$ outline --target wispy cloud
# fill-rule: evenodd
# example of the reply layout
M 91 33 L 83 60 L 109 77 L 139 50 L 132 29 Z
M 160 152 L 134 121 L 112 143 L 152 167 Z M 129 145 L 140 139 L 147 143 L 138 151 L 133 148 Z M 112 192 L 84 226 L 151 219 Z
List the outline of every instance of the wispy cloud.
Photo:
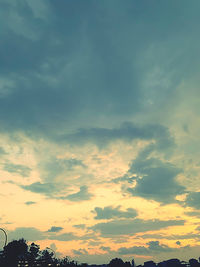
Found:
M 22 165 L 18 164 L 14 164 L 9 162 L 6 162 L 4 165 L 3 169 L 8 172 L 11 173 L 18 174 L 23 177 L 28 177 L 30 174 L 31 170 L 32 169 L 27 166 Z

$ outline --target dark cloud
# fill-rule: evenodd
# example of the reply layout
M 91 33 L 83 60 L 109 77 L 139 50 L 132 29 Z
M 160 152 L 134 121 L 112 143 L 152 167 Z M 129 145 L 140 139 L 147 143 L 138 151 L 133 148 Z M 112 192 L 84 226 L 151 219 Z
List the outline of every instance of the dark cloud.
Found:
M 173 251 L 173 248 L 171 248 L 166 245 L 161 245 L 160 246 L 159 241 L 151 241 L 147 243 L 149 250 L 157 252 L 168 252 Z
M 135 174 L 138 176 L 133 178 L 136 182 L 136 186 L 128 188 L 128 192 L 135 196 L 139 196 L 148 199 L 157 200 L 155 201 L 161 202 L 165 204 L 171 203 L 176 201 L 175 198 L 176 196 L 185 192 L 185 187 L 179 184 L 177 180 L 177 175 L 181 173 L 182 170 L 174 166 L 172 163 L 160 160 L 160 159 L 150 157 L 151 153 L 155 150 L 154 145 L 150 145 L 144 149 L 132 163 L 128 173 L 131 175 Z
M 190 192 L 187 196 L 186 201 L 185 199 L 185 204 L 188 206 L 198 209 L 200 208 L 200 192 Z
M 147 247 L 141 246 L 135 246 L 130 248 L 122 247 L 118 250 L 118 252 L 121 256 L 122 255 L 137 254 L 135 255 L 148 255 L 149 253 L 149 251 Z
M 63 227 L 59 227 L 53 226 L 46 232 L 54 232 L 52 233 L 57 232 L 61 232 L 59 231 L 63 230 Z
M 135 209 L 129 208 L 125 211 L 121 211 L 119 206 L 115 208 L 111 207 L 112 206 L 108 206 L 103 208 L 97 207 L 95 207 L 94 211 L 91 212 L 96 213 L 96 216 L 94 218 L 99 220 L 104 219 L 121 218 L 133 218 L 137 216 L 137 213 Z
M 8 161 L 6 164 L 5 162 L 3 169 L 8 172 L 10 173 L 14 173 L 18 174 L 23 177 L 28 177 L 30 174 L 31 170 L 32 169 L 24 165 L 9 163 Z
M 36 204 L 37 202 L 32 201 L 28 201 L 23 204 L 25 204 L 29 206 L 32 205 Z
M 76 202 L 80 201 L 87 200 L 91 199 L 93 195 L 92 194 L 88 192 L 88 187 L 86 186 L 81 186 L 79 191 L 78 192 L 73 194 L 69 194 L 69 195 L 63 198 L 61 196 L 61 199 L 66 199 L 74 202 L 78 201 Z
M 123 247 L 118 250 L 118 253 L 122 255 L 136 254 L 137 255 L 150 255 L 154 253 L 171 252 L 175 251 L 177 249 L 171 248 L 169 246 L 162 244 L 159 243 L 159 241 L 151 241 L 145 245 L 148 245 L 146 246 L 134 246 L 129 248 Z
M 102 146 L 122 139 L 129 144 L 133 140 L 142 140 L 153 143 L 131 164 L 129 172 L 112 182 L 129 183 L 128 193 L 132 196 L 137 196 L 167 204 L 175 202 L 176 196 L 185 192 L 185 188 L 177 182 L 177 175 L 183 171 L 167 160 L 175 144 L 168 128 L 161 125 L 169 125 L 173 128 L 172 132 L 176 134 L 179 126 L 184 124 L 184 112 L 191 109 L 191 99 L 194 95 L 193 87 L 197 87 L 195 99 L 199 99 L 199 92 L 196 83 L 200 66 L 199 53 L 199 30 L 200 18 L 199 14 L 200 2 L 196 0 L 168 1 L 120 1 L 116 0 L 88 1 L 79 0 L 73 1 L 34 1 L 0 0 L 1 29 L 0 52 L 0 125 L 1 133 L 7 133 L 13 137 L 19 132 L 20 136 L 27 135 L 33 139 L 57 142 L 69 143 L 77 146 L 89 142 Z M 44 169 L 50 170 L 40 176 L 43 182 L 20 186 L 25 190 L 53 198 L 74 201 L 88 200 L 92 197 L 88 187 L 80 187 L 82 183 L 67 185 L 63 182 L 57 184 L 62 178 L 55 180 L 56 176 L 80 167 L 85 168 L 82 163 L 72 160 L 44 164 Z M 138 223 L 134 220 L 119 220 L 103 224 L 95 224 L 94 228 L 103 233 L 130 233 L 139 230 L 159 228 L 158 223 L 151 221 Z M 4 167 L 6 171 L 25 177 L 29 175 L 31 170 L 21 168 L 8 162 Z M 186 205 L 199 209 L 199 194 L 191 192 L 186 199 Z M 69 191 L 72 185 L 78 191 Z M 119 218 L 130 216 L 120 213 Z M 67 235 L 58 237 L 62 239 L 71 237 Z M 161 155 L 162 160 L 152 159 Z M 183 128 L 188 132 L 190 125 Z M 190 88 L 190 95 L 184 93 Z M 179 141 L 185 140 L 185 134 Z M 36 150 L 40 153 L 40 144 Z M 135 123 L 122 123 L 130 121 Z M 175 120 L 179 118 L 177 125 Z M 192 152 L 194 147 L 190 146 Z
M 95 224 L 95 225 L 89 228 L 93 230 L 100 232 L 102 236 L 106 237 L 116 235 L 131 235 L 136 233 L 149 231 L 156 230 L 157 230 L 171 226 L 180 225 L 184 225 L 184 220 L 170 220 L 166 221 L 156 220 L 146 220 L 146 221 L 139 219 L 135 219 L 131 220 L 115 220 L 108 222 Z
M 52 196 L 55 193 L 57 193 L 59 187 L 60 190 L 60 185 L 59 185 L 52 183 L 44 183 L 36 182 L 34 183 L 33 183 L 29 185 L 22 185 L 21 188 L 22 188 L 29 191 L 36 193 L 43 194 L 48 196 Z
M 181 5 L 175 4 L 156 3 L 146 4 L 135 1 L 106 3 L 90 2 L 84 4 L 80 1 L 76 2 L 61 1 L 55 2 L 50 0 L 43 3 L 43 9 L 39 7 L 35 10 L 28 1 L 1 2 L 2 34 L 0 46 L 1 56 L 0 70 L 5 81 L 11 82 L 3 91 L 0 100 L 0 118 L 2 130 L 22 130 L 30 135 L 44 135 L 54 137 L 58 134 L 68 131 L 68 125 L 74 128 L 79 128 L 83 125 L 100 125 L 104 117 L 104 125 L 129 117 L 133 114 L 153 112 L 165 112 L 165 108 L 173 97 L 174 88 L 181 82 L 184 75 L 191 76 L 192 70 L 188 71 L 187 65 L 193 66 L 193 70 L 198 68 L 198 26 L 199 17 L 197 11 L 200 4 L 190 4 L 185 1 Z M 156 83 L 150 83 L 145 87 L 144 82 L 154 69 L 161 69 L 164 74 L 156 76 Z M 188 22 L 187 27 L 182 28 L 185 23 L 184 17 Z M 42 16 L 40 10 L 46 10 Z M 187 42 L 183 42 L 185 38 L 187 32 Z
M 141 125 L 135 125 L 129 122 L 125 122 L 120 127 L 116 128 L 82 128 L 70 135 L 62 136 L 59 138 L 66 140 L 77 143 L 78 142 L 92 142 L 100 145 L 104 145 L 112 141 L 123 140 L 129 142 L 134 139 L 149 140 L 156 140 L 157 144 L 157 149 L 166 149 L 174 145 L 173 139 L 169 132 L 167 128 L 161 125 L 157 124 L 153 124 L 140 126 Z

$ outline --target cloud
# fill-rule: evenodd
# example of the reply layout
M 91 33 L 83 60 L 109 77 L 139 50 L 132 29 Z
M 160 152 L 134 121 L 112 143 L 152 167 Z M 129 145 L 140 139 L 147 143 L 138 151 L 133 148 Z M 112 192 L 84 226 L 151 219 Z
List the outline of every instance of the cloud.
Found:
M 34 183 L 33 183 L 29 185 L 21 185 L 20 187 L 23 189 L 36 193 L 44 194 L 48 196 L 53 196 L 53 194 L 58 192 L 58 188 L 60 188 L 60 185 L 53 183 L 44 183 L 36 182 Z
M 146 221 L 139 219 L 134 219 L 132 220 L 115 220 L 103 223 L 99 223 L 89 228 L 91 230 L 100 232 L 102 236 L 107 237 L 109 236 L 132 235 L 136 233 L 149 231 L 156 230 L 157 230 L 171 226 L 180 225 L 184 225 L 184 220 L 170 220 L 166 221 L 158 220 L 146 220 Z
M 15 164 L 7 162 L 6 164 L 5 162 L 3 169 L 8 172 L 10 173 L 14 173 L 18 174 L 23 177 L 28 177 L 30 174 L 31 170 L 32 169 L 28 167 L 23 165 L 17 164 Z
M 124 122 L 120 127 L 116 128 L 82 128 L 78 130 L 72 134 L 60 137 L 71 142 L 90 142 L 95 143 L 101 146 L 117 140 L 121 140 L 129 142 L 135 139 L 146 140 L 156 140 L 158 149 L 166 149 L 174 145 L 173 139 L 166 127 L 158 124 L 149 124 L 141 126 L 139 125 L 135 125 L 129 122 Z
M 7 155 L 6 151 L 1 147 L 0 148 L 0 156 L 5 155 Z
M 52 240 L 65 241 L 78 240 L 78 237 L 72 233 L 70 231 L 69 233 L 65 233 L 57 235 L 54 235 L 48 236 L 48 239 Z
M 134 246 L 129 248 L 123 247 L 121 247 L 118 251 L 119 254 L 124 255 L 134 254 L 139 255 L 150 255 L 154 253 L 171 252 L 175 251 L 177 249 L 175 248 L 170 248 L 169 246 L 162 244 L 159 243 L 159 241 L 151 241 L 146 244 L 148 246 Z
M 165 235 L 157 234 L 145 234 L 138 236 L 141 237 L 143 239 L 155 238 L 160 239 L 174 240 L 181 239 L 179 240 L 190 239 L 199 239 L 199 235 L 198 234 L 188 233 L 189 234 L 184 234 L 180 235 L 176 234 L 171 235 L 169 234 Z
M 182 240 L 186 239 L 184 240 L 191 239 L 199 240 L 200 238 L 198 234 L 190 233 L 187 234 L 179 235 L 173 235 L 168 237 L 168 239 L 174 239 L 172 240 L 181 239 L 179 240 L 183 239 Z
M 199 209 L 200 207 L 200 192 L 190 192 L 187 196 L 185 201 L 186 205 L 194 208 Z
M 76 169 L 80 170 L 80 168 L 86 168 L 85 164 L 82 161 L 75 158 L 65 159 L 58 159 L 55 157 L 51 157 L 47 160 L 41 160 L 43 161 L 39 163 L 38 167 L 39 169 L 43 180 L 47 182 L 53 182 L 59 176 L 65 176 L 71 172 L 75 171 Z
M 86 242 L 84 241 L 94 240 L 98 240 L 98 236 L 97 238 L 93 233 L 89 234 L 87 234 L 79 236 L 73 233 L 74 232 L 69 232 L 60 234 L 53 234 L 56 233 L 55 231 L 50 233 L 54 233 L 46 236 L 46 239 L 53 240 L 64 241 L 68 241 L 77 240 L 82 241 Z
M 149 250 L 157 252 L 169 252 L 173 251 L 173 248 L 171 248 L 166 245 L 161 245 L 160 246 L 159 241 L 151 241 L 147 243 Z
M 73 225 L 73 227 L 80 229 L 85 229 L 86 227 L 86 225 L 84 224 L 80 224 L 76 225 Z
M 200 211 L 188 211 L 190 212 L 185 212 L 185 215 L 189 216 L 193 216 L 199 218 L 200 218 Z
M 64 229 L 62 228 L 64 227 L 59 227 L 53 226 L 46 232 L 59 232 Z
M 90 200 L 93 195 L 92 194 L 88 192 L 88 187 L 86 186 L 81 186 L 79 191 L 76 193 L 67 195 L 67 196 L 63 198 L 62 197 L 59 199 L 67 199 L 71 201 L 76 202 L 86 200 Z
M 66 2 L 67 3 L 48 1 L 34 4 L 27 1 L 20 2 L 2 1 L 1 6 L 1 16 L 5 22 L 7 17 L 9 22 L 2 24 L 2 41 L 1 45 L 2 57 L 0 68 L 3 78 L 10 81 L 0 99 L 0 119 L 2 127 L 5 131 L 14 130 L 21 130 L 30 135 L 42 135 L 55 137 L 61 133 L 68 131 L 68 125 L 74 128 L 84 125 L 109 125 L 109 122 L 124 121 L 124 118 L 136 117 L 140 114 L 147 117 L 149 113 L 153 114 L 159 110 L 160 117 L 164 116 L 167 109 L 170 113 L 169 106 L 173 106 L 174 92 L 182 81 L 182 77 L 191 76 L 199 66 L 198 53 L 198 16 L 197 12 L 199 5 L 196 1 L 194 6 L 185 2 L 181 5 L 176 5 L 171 13 L 171 5 L 161 3 L 151 10 L 143 3 L 132 2 L 115 4 L 114 2 L 101 5 L 97 2 L 84 4 L 80 1 L 76 3 Z M 183 16 L 188 18 L 188 27 L 182 30 Z M 185 71 L 188 65 L 193 66 L 190 71 Z M 144 11 L 147 15 L 140 22 Z M 116 23 L 120 25 L 120 29 L 115 28 Z M 183 42 L 187 34 L 188 42 Z M 155 25 L 155 18 L 160 23 Z M 139 32 L 140 37 L 136 41 Z M 184 10 L 188 10 L 187 15 Z M 169 12 L 171 16 L 169 21 Z
M 130 248 L 122 247 L 118 250 L 118 253 L 121 255 L 127 255 L 131 254 L 132 256 L 132 254 L 141 255 L 148 255 L 149 253 L 149 252 L 148 248 L 147 248 L 143 246 L 134 246 Z
M 90 240 L 95 240 L 95 241 L 99 240 L 99 237 L 94 233 L 89 233 L 78 237 L 79 240 L 87 241 Z
M 111 252 L 111 248 L 109 247 L 101 246 L 100 249 L 107 252 Z
M 94 239 L 94 235 L 88 235 L 78 236 L 71 232 L 59 234 L 56 234 L 59 232 L 64 229 L 61 227 L 57 227 L 53 226 L 47 231 L 43 232 L 33 227 L 19 227 L 12 231 L 9 231 L 8 236 L 10 240 L 22 238 L 22 237 L 28 241 L 47 240 L 69 241 L 76 240 L 85 240 Z
M 33 205 L 37 203 L 37 202 L 32 201 L 28 201 L 23 204 L 30 206 L 31 205 Z
M 77 250 L 73 249 L 72 252 L 76 255 L 87 255 L 88 253 L 88 251 L 84 249 L 79 249 Z
M 46 239 L 46 237 L 44 233 L 33 227 L 19 227 L 12 231 L 9 231 L 8 236 L 10 240 L 15 239 L 19 239 L 23 237 L 25 240 L 29 241 L 33 241 L 42 240 Z
M 136 177 L 135 176 L 131 177 L 128 176 L 128 174 L 123 175 L 125 176 L 115 178 L 110 180 L 110 183 L 116 183 L 116 184 L 121 183 L 128 182 L 126 183 L 132 184 L 136 179 Z
M 59 232 L 63 230 L 65 228 L 61 227 L 52 226 L 48 231 L 41 231 L 36 228 L 32 227 L 18 227 L 13 230 L 8 232 L 8 236 L 10 240 L 22 238 L 22 237 L 28 241 L 47 240 L 69 241 L 76 240 L 85 241 L 94 240 L 92 241 L 98 240 L 98 237 L 97 237 L 92 233 L 79 236 L 75 234 L 72 232 L 67 232 L 60 234 Z
M 21 188 L 35 193 L 47 195 L 46 196 L 53 199 L 68 200 L 73 202 L 77 202 L 91 199 L 93 195 L 88 191 L 88 187 L 86 186 L 81 186 L 78 192 L 76 193 L 66 195 L 66 189 L 68 189 L 65 184 L 61 183 L 44 183 L 36 182 L 29 185 L 20 185 Z
M 89 241 L 88 244 L 88 246 L 92 246 L 93 247 L 98 246 L 103 243 L 100 241 Z
M 185 192 L 185 187 L 179 184 L 177 180 L 177 175 L 181 173 L 182 170 L 174 166 L 172 163 L 163 161 L 159 159 L 150 157 L 149 156 L 152 151 L 155 149 L 150 145 L 142 151 L 139 155 L 132 163 L 128 172 L 130 174 L 137 174 L 136 181 L 136 187 L 130 187 L 126 190 L 132 195 L 135 196 L 139 196 L 147 199 L 151 199 L 166 204 L 176 202 L 175 198 L 176 196 Z
M 180 5 L 177 1 L 151 1 L 147 3 L 143 1 L 120 1 L 116 0 L 106 1 L 67 1 L 1 0 L 0 7 L 1 24 L 0 99 L 0 117 L 1 143 L 9 155 L 11 161 L 2 166 L 14 176 L 30 177 L 29 182 L 20 186 L 26 193 L 33 192 L 49 198 L 69 201 L 96 200 L 92 195 L 92 188 L 97 187 L 98 177 L 114 182 L 122 184 L 122 191 L 128 193 L 128 197 L 138 196 L 164 204 L 177 203 L 176 196 L 186 192 L 186 188 L 177 181 L 178 175 L 184 172 L 180 166 L 189 170 L 191 165 L 186 165 L 190 157 L 198 161 L 199 148 L 197 142 L 199 110 L 198 100 L 200 95 L 198 83 L 200 62 L 199 57 L 199 1 L 182 0 Z M 140 220 L 141 227 L 135 220 L 129 220 L 132 212 L 124 207 L 116 208 L 120 203 L 116 202 L 115 207 L 111 207 L 109 216 L 106 207 L 90 203 L 88 212 L 95 207 L 102 210 L 95 211 L 96 217 L 116 220 L 105 224 L 96 224 L 97 230 L 103 233 L 131 232 L 160 227 L 157 222 L 147 221 L 148 226 Z M 91 160 L 94 148 L 94 154 L 103 153 L 102 162 L 111 155 L 113 161 L 106 166 L 106 170 L 97 167 Z M 41 162 L 32 170 L 25 169 L 14 161 L 29 156 L 32 163 Z M 199 199 L 198 194 L 190 192 L 185 203 L 189 207 L 199 208 Z M 148 143 L 151 143 L 132 163 L 128 172 L 124 175 L 131 156 Z M 72 157 L 66 161 L 55 159 L 67 154 L 78 154 L 78 150 L 84 161 Z M 20 142 L 29 148 L 20 155 L 16 149 Z M 187 185 L 195 187 L 193 182 L 194 174 L 191 174 L 191 185 L 185 180 Z M 59 238 L 70 238 L 69 234 L 63 237 L 58 234 Z M 77 223 L 71 214 L 73 225 Z M 2 186 L 12 189 L 7 183 Z M 33 181 L 30 173 L 36 175 Z M 31 201 L 27 201 L 25 205 L 31 205 Z M 136 150 L 133 144 L 133 139 L 137 146 Z M 9 135 L 13 141 L 9 143 Z M 173 140 L 178 142 L 177 148 Z M 169 156 L 175 151 L 174 157 Z
M 94 218 L 99 220 L 104 219 L 121 218 L 133 218 L 137 216 L 137 214 L 136 210 L 132 209 L 133 208 L 129 208 L 125 211 L 121 211 L 119 206 L 115 208 L 110 207 L 112 206 L 108 206 L 103 208 L 97 207 L 95 207 L 94 211 L 91 212 L 96 213 L 96 216 Z

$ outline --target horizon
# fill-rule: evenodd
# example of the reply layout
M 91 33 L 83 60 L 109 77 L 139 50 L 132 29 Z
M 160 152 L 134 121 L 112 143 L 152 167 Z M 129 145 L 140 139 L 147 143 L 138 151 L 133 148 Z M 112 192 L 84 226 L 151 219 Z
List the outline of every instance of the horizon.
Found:
M 99 266 L 122 267 L 137 267 L 141 266 L 148 267 L 184 267 L 200 267 L 200 257 L 197 259 L 191 258 L 186 261 L 181 260 L 177 258 L 163 259 L 157 262 L 150 260 L 146 261 L 141 264 L 136 264 L 134 257 L 129 261 L 124 261 L 120 258 L 116 256 L 105 263 L 96 264 L 96 263 L 89 264 L 85 262 L 79 262 L 73 259 L 66 255 L 62 257 L 58 257 L 54 249 L 47 247 L 45 249 L 41 250 L 39 245 L 33 242 L 30 245 L 23 237 L 18 240 L 13 240 L 7 244 L 7 235 L 5 230 L 1 229 L 5 235 L 5 244 L 2 251 L 0 251 L 0 265 L 3 264 L 2 266 L 6 267 L 6 266 L 10 267 L 10 264 L 18 266 L 42 266 L 47 264 L 49 266 L 69 266 L 73 267 L 80 266 L 84 267 L 89 266 Z
M 0 0 L 0 180 L 1 192 L 0 227 L 6 230 L 9 242 L 22 236 L 30 243 L 35 241 L 42 249 L 49 247 L 56 251 L 57 256 L 67 255 L 80 262 L 99 263 L 103 257 L 106 263 L 117 256 L 128 262 L 133 258 L 138 263 L 150 260 L 157 262 L 161 259 L 176 257 L 183 260 L 199 257 L 200 243 L 200 105 L 199 75 L 200 63 L 200 55 L 199 51 L 200 1 L 176 0 L 161 1 L 151 0 L 146 1 L 132 0 L 75 0 Z M 4 247 L 4 234 L 0 230 L 0 249 Z

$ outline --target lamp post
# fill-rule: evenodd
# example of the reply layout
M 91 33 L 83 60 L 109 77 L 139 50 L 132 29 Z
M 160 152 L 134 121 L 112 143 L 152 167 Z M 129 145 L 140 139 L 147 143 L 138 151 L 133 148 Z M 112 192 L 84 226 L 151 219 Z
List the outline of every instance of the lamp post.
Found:
M 2 228 L 0 228 L 0 230 L 4 233 L 5 237 L 5 239 L 4 248 L 7 244 L 7 236 L 6 231 Z

